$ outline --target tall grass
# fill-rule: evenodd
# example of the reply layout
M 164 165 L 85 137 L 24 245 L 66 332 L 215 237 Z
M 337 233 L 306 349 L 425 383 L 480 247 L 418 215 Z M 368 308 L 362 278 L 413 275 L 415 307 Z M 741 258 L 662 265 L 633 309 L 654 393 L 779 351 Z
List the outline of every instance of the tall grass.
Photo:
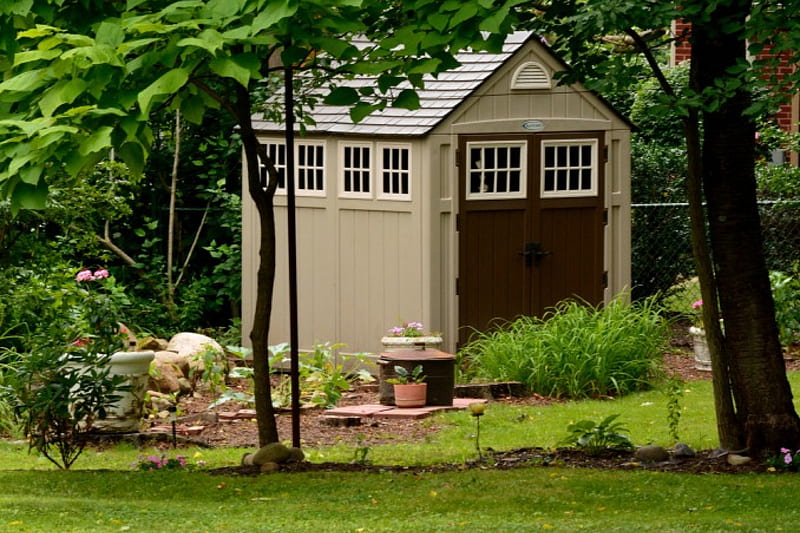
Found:
M 462 369 L 465 377 L 481 380 L 503 380 L 520 381 L 532 392 L 553 397 L 576 398 L 592 398 L 621 395 L 648 387 L 660 375 L 661 355 L 667 341 L 668 323 L 652 298 L 631 304 L 619 297 L 603 307 L 593 307 L 571 300 L 560 303 L 542 318 L 521 317 L 486 333 L 479 333 L 476 339 L 464 347 L 459 354 Z

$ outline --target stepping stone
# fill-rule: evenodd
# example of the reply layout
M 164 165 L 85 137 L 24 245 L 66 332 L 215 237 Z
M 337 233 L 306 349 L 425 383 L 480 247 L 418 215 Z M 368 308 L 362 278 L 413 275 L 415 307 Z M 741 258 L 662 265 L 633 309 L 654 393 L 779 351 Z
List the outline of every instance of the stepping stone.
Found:
M 354 406 L 350 406 L 340 407 L 328 410 L 325 414 L 330 415 L 368 417 L 384 411 L 394 409 L 394 406 L 374 405 L 362 405 L 360 406 L 356 405 Z
M 320 420 L 326 425 L 337 427 L 350 427 L 357 426 L 361 425 L 362 421 L 361 417 L 357 416 L 326 415 L 324 415 Z

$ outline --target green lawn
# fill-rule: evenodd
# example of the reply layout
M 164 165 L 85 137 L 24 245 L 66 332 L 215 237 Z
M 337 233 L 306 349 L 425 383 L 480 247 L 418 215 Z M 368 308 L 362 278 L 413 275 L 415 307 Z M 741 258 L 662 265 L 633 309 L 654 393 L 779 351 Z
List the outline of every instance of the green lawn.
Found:
M 258 477 L 213 476 L 204 471 L 132 472 L 130 465 L 144 451 L 125 444 L 104 451 L 88 450 L 71 472 L 60 472 L 40 458 L 27 455 L 23 444 L 0 443 L 0 532 L 208 531 L 369 532 L 391 531 L 452 532 L 580 531 L 796 531 L 800 513 L 796 500 L 800 479 L 796 474 L 697 475 L 631 471 L 602 471 L 539 467 L 505 471 L 475 469 L 437 474 L 383 473 L 316 473 L 263 475 Z M 567 423 L 585 418 L 597 419 L 619 412 L 637 445 L 650 443 L 671 445 L 666 424 L 665 396 L 655 390 L 617 400 L 575 402 L 527 409 L 493 404 L 482 419 L 481 445 L 501 450 L 521 446 L 553 446 L 564 436 Z M 373 447 L 367 456 L 379 464 L 413 464 L 474 459 L 474 421 L 465 413 L 450 413 L 441 418 L 447 427 L 427 443 Z M 713 448 L 715 435 L 710 383 L 688 383 L 682 400 L 681 439 L 697 448 Z M 237 464 L 243 450 L 213 450 L 181 449 L 191 462 L 205 460 L 209 468 Z M 311 460 L 351 460 L 355 442 L 309 452 Z M 789 375 L 795 389 L 800 385 L 800 374 Z

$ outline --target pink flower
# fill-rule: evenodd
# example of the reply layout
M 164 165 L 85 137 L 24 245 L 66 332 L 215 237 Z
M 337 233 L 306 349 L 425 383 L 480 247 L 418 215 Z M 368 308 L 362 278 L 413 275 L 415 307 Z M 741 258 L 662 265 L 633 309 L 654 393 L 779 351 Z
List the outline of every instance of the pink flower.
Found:
M 784 460 L 785 464 L 791 464 L 792 462 L 792 457 L 791 453 L 786 453 L 784 457 Z
M 91 281 L 94 280 L 94 276 L 90 270 L 86 269 L 82 270 L 77 274 L 76 279 L 77 282 Z
M 693 309 L 697 309 L 701 307 L 703 304 L 703 300 L 701 299 L 692 303 L 692 307 Z
M 103 279 L 108 278 L 110 274 L 109 273 L 106 269 L 98 269 L 94 274 L 94 279 Z

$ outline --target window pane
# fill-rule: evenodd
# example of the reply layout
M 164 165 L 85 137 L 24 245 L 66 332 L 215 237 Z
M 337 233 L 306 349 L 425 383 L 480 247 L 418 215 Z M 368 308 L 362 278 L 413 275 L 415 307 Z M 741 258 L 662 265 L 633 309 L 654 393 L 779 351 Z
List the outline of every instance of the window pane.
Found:
M 555 170 L 545 170 L 544 177 L 544 191 L 555 191 Z
M 497 174 L 497 181 L 496 192 L 508 192 L 508 172 L 504 170 L 500 170 Z
M 592 145 L 583 145 L 581 148 L 582 152 L 582 156 L 581 165 L 585 166 L 589 166 L 593 164 L 592 159 Z
M 582 169 L 581 174 L 581 189 L 586 190 L 592 190 L 592 173 L 591 169 L 587 168 L 586 169 Z
M 579 190 L 579 185 L 580 169 L 574 168 L 569 170 L 569 183 L 568 190 Z
M 556 190 L 562 191 L 567 189 L 567 170 L 563 169 L 559 169 L 557 172 Z
M 509 190 L 512 192 L 521 192 L 521 181 L 520 179 L 521 175 L 520 171 L 514 171 L 510 172 L 510 179 Z
M 544 166 L 547 168 L 553 168 L 555 165 L 555 148 L 551 146 L 546 146 L 544 150 L 545 155 L 545 159 Z
M 569 147 L 569 159 L 567 164 L 571 166 L 576 166 L 581 164 L 580 159 L 580 146 L 576 145 Z
M 470 193 L 474 193 L 476 194 L 481 192 L 480 187 L 481 172 L 470 172 L 470 184 L 469 189 Z

